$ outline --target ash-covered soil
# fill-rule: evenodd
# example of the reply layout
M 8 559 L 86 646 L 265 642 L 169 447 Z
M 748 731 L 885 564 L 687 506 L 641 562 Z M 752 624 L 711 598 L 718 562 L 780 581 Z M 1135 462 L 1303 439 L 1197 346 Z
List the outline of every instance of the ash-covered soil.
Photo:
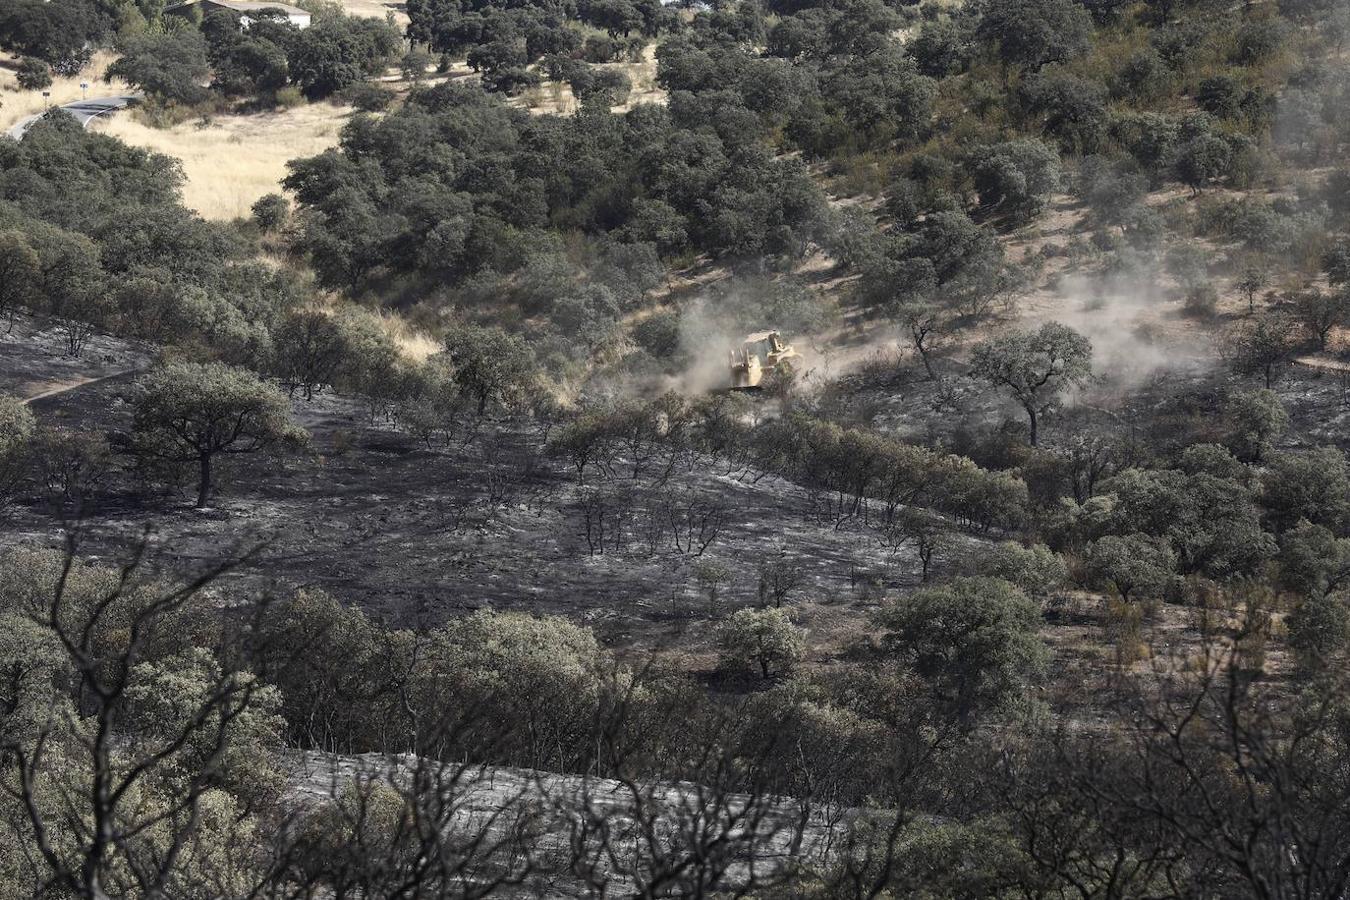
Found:
M 730 892 L 750 882 L 752 871 L 761 883 L 791 865 L 826 866 L 858 818 L 859 809 L 748 794 L 723 794 L 684 782 L 637 783 L 582 775 L 565 775 L 527 769 L 438 762 L 408 754 L 343 756 L 304 750 L 289 755 L 290 775 L 285 800 L 301 817 L 308 811 L 334 801 L 357 805 L 351 784 L 366 792 L 381 788 L 407 794 L 415 784 L 438 795 L 438 803 L 428 807 L 447 845 L 461 847 L 466 883 L 511 876 L 505 897 L 584 897 L 641 895 L 642 884 L 662 862 L 651 855 L 653 837 L 682 850 L 701 840 L 706 857 L 727 867 L 718 881 Z M 678 880 L 660 896 L 675 896 L 686 885 Z
M 919 567 L 911 549 L 884 550 L 860 519 L 837 524 L 825 511 L 829 500 L 776 478 L 735 470 L 703 457 L 680 462 L 663 481 L 664 467 L 651 462 L 635 479 L 625 459 L 608 476 L 588 471 L 582 485 L 562 461 L 545 458 L 543 427 L 533 423 L 489 423 L 445 446 L 429 448 L 384 422 L 374 422 L 363 403 L 327 394 L 294 402 L 294 417 L 311 433 L 311 447 L 302 458 L 235 457 L 222 463 L 218 494 L 209 510 L 193 510 L 189 481 L 167 490 L 141 479 L 127 458 L 76 522 L 37 496 L 24 499 L 4 513 L 3 544 L 57 545 L 74 526 L 83 555 L 119 559 L 149 530 L 153 562 L 168 571 L 186 572 L 256 547 L 256 556 L 227 577 L 222 590 L 276 591 L 315 586 L 397 625 L 432 624 L 482 607 L 556 614 L 593 626 L 604 639 L 618 646 L 675 644 L 694 660 L 707 649 L 711 623 L 740 605 L 759 601 L 763 569 L 786 570 L 793 587 L 785 600 L 797 607 L 819 653 L 834 653 L 885 592 L 917 584 Z M 39 420 L 113 433 L 129 428 L 133 381 L 131 376 L 89 382 L 31 402 Z M 63 360 L 44 370 L 48 358 L 35 356 L 27 365 L 7 366 L 0 391 L 103 371 Z M 598 548 L 586 539 L 586 511 L 598 495 L 624 512 Z M 960 545 L 939 567 L 952 565 Z
M 54 324 L 17 314 L 11 322 L 0 316 L 0 391 L 26 399 L 82 385 L 95 380 L 130 376 L 147 368 L 154 356 L 153 349 L 146 345 L 97 333 L 90 337 L 78 355 L 70 355 L 62 332 Z
M 884 355 L 826 385 L 821 405 L 841 420 L 857 423 L 902 439 L 944 446 L 960 452 L 969 452 L 962 442 L 975 432 L 986 432 L 1004 423 L 1015 429 L 1023 428 L 1024 413 L 1010 398 L 971 378 L 966 364 L 949 358 L 941 361 L 942 383 L 928 379 L 916 362 L 903 354 Z M 1178 444 L 1225 441 L 1231 424 L 1224 416 L 1224 400 L 1233 393 L 1263 388 L 1261 378 L 1232 375 L 1218 358 L 1202 362 L 1181 359 L 1176 366 L 1158 368 L 1126 390 L 1108 374 L 1066 399 L 1061 412 L 1042 421 L 1042 444 L 1052 450 L 1068 444 L 1086 431 L 1112 431 L 1124 439 L 1147 430 L 1164 450 L 1170 433 Z M 1277 449 L 1303 449 L 1333 445 L 1350 452 L 1350 372 L 1290 363 L 1280 368 L 1273 390 L 1290 416 L 1289 426 L 1276 442 Z
M 295 417 L 312 434 L 309 452 L 294 458 L 240 457 L 221 463 L 219 492 L 210 510 L 193 510 L 189 478 L 174 489 L 144 479 L 126 458 L 79 518 L 30 496 L 0 514 L 0 545 L 60 545 L 71 527 L 77 529 L 81 555 L 122 560 L 148 530 L 153 564 L 179 574 L 255 548 L 256 554 L 221 583 L 222 598 L 316 586 L 395 625 L 432 625 L 482 607 L 559 615 L 592 626 L 607 644 L 636 652 L 658 648 L 696 671 L 713 667 L 712 627 L 737 606 L 760 602 L 764 571 L 785 572 L 792 587 L 785 600 L 808 633 L 811 665 L 830 664 L 867 630 L 867 616 L 881 600 L 918 585 L 920 568 L 911 547 L 887 550 L 859 517 L 838 523 L 828 512 L 830 497 L 707 458 L 691 458 L 670 468 L 655 458 L 634 478 L 630 460 L 619 460 L 609 475 L 588 469 L 583 485 L 563 462 L 545 457 L 545 427 L 537 423 L 487 423 L 445 445 L 429 447 L 372 415 L 360 401 L 326 394 L 293 404 Z M 0 390 L 28 398 L 40 421 L 111 433 L 129 428 L 134 375 L 152 362 L 149 352 L 126 342 L 98 336 L 78 359 L 61 355 L 58 336 L 22 320 L 0 346 Z M 835 382 L 826 401 L 835 413 L 886 431 L 952 445 L 963 428 L 985 427 L 1012 413 L 998 397 L 951 370 L 946 396 L 912 369 L 897 367 L 884 377 L 863 371 Z M 1177 419 L 1177 438 L 1196 439 L 1195 429 L 1209 427 L 1221 439 L 1223 393 L 1257 384 L 1212 371 L 1161 376 L 1125 399 L 1103 396 L 1096 425 L 1126 434 L 1138 422 Z M 1275 386 L 1293 421 L 1280 446 L 1350 445 L 1350 384 L 1336 374 L 1292 367 Z M 1063 675 L 1109 666 L 1096 608 L 1050 613 L 1046 628 Z M 936 576 L 961 570 L 987 539 L 959 534 L 936 562 Z M 1045 427 L 1050 447 L 1073 432 L 1062 419 Z M 596 499 L 607 509 L 603 538 L 595 536 Z

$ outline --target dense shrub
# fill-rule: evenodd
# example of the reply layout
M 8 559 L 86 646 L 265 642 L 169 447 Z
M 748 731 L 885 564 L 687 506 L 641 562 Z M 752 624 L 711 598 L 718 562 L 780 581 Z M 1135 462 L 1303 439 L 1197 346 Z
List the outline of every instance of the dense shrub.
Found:
M 16 76 L 16 80 L 20 87 L 29 90 L 41 90 L 48 87 L 52 84 L 52 78 L 50 66 L 44 61 L 30 57 L 25 57 L 20 63 Z
M 1036 140 L 1023 139 L 986 148 L 976 152 L 973 161 L 974 181 L 982 203 L 1001 206 L 1015 221 L 1024 222 L 1030 220 L 1043 208 L 1049 197 L 1060 185 L 1059 157 L 1053 149 Z
M 875 618 L 881 652 L 911 667 L 958 716 L 970 717 L 983 709 L 1007 710 L 1026 703 L 1034 679 L 1044 671 L 1048 652 L 1035 633 L 1039 617 L 1037 606 L 1010 583 L 992 578 L 956 579 L 948 585 L 916 591 L 879 611 Z

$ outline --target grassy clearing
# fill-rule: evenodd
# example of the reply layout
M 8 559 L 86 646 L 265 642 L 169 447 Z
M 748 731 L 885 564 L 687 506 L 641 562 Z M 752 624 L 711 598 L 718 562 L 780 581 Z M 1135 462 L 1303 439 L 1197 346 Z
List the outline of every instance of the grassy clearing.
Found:
M 187 178 L 183 193 L 185 205 L 210 219 L 228 219 L 248 215 L 251 204 L 264 194 L 277 190 L 288 160 L 316 154 L 337 143 L 339 131 L 352 109 L 328 104 L 313 104 L 271 113 L 215 117 L 207 127 L 195 120 L 160 130 L 137 120 L 134 114 L 120 113 L 93 121 L 90 128 L 136 145 L 181 159 Z M 20 90 L 15 79 L 16 56 L 0 55 L 0 133 L 24 118 L 45 109 L 41 92 Z M 102 75 L 117 55 L 100 50 L 80 76 L 56 78 L 50 90 L 53 105 L 81 99 L 80 81 L 88 82 L 88 97 L 113 95 L 128 90 L 122 81 L 105 82 Z
M 383 19 L 391 14 L 400 28 L 406 27 L 409 21 L 404 3 L 391 0 L 339 0 L 339 4 L 348 15 L 369 18 Z
M 249 215 L 250 206 L 262 195 L 278 190 L 288 160 L 317 154 L 334 145 L 352 108 L 321 103 L 268 113 L 216 117 L 206 125 L 196 120 L 163 129 L 153 128 L 126 114 L 97 122 L 91 127 L 129 143 L 181 159 L 187 178 L 183 193 L 184 204 L 208 219 L 230 219 Z
M 385 311 L 381 313 L 382 325 L 408 359 L 421 362 L 444 349 L 443 344 L 424 332 L 419 330 L 396 312 Z
M 613 109 L 617 112 L 624 112 L 641 103 L 666 103 L 666 92 L 655 83 L 657 67 L 655 53 L 656 45 L 654 41 L 645 48 L 642 61 L 633 63 L 627 62 L 599 64 L 594 67 L 599 70 L 617 70 L 627 75 L 632 84 L 632 89 L 625 103 Z M 518 97 L 512 98 L 509 102 L 537 114 L 568 115 L 575 111 L 579 105 L 567 83 L 546 81 L 525 91 Z
M 105 82 L 103 77 L 107 68 L 117 56 L 110 51 L 100 51 L 94 55 L 89 66 L 79 75 L 71 77 L 55 77 L 49 90 L 51 94 L 50 102 L 57 105 L 82 99 L 81 81 L 89 84 L 88 97 L 108 96 L 125 92 L 128 86 L 121 81 Z M 0 132 L 6 131 L 23 118 L 43 111 L 46 104 L 41 92 L 21 89 L 16 81 L 16 69 L 19 57 L 6 53 L 0 55 Z

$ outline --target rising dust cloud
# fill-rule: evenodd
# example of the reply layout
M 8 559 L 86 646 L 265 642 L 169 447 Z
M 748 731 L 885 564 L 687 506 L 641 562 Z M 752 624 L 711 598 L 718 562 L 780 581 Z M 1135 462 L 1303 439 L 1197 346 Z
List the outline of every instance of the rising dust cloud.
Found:
M 1208 370 L 1216 361 L 1212 341 L 1200 339 L 1186 324 L 1162 277 L 1156 272 L 1138 271 L 1115 276 L 1066 276 L 1057 287 L 1061 301 L 1054 310 L 1028 316 L 1028 326 L 1055 320 L 1086 336 L 1093 345 L 1093 369 L 1100 380 L 1119 390 L 1136 389 L 1161 373 L 1194 374 Z

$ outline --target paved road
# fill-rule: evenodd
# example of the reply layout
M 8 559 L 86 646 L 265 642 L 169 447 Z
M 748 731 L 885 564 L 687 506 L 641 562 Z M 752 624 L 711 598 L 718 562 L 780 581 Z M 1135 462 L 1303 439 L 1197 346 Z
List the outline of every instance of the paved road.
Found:
M 127 94 L 100 98 L 93 98 L 65 104 L 60 107 L 78 121 L 82 126 L 87 127 L 89 122 L 96 117 L 106 115 L 126 107 L 131 101 L 138 99 L 138 95 Z M 16 140 L 21 140 L 28 129 L 42 115 L 40 114 L 24 118 L 8 131 L 8 136 Z

